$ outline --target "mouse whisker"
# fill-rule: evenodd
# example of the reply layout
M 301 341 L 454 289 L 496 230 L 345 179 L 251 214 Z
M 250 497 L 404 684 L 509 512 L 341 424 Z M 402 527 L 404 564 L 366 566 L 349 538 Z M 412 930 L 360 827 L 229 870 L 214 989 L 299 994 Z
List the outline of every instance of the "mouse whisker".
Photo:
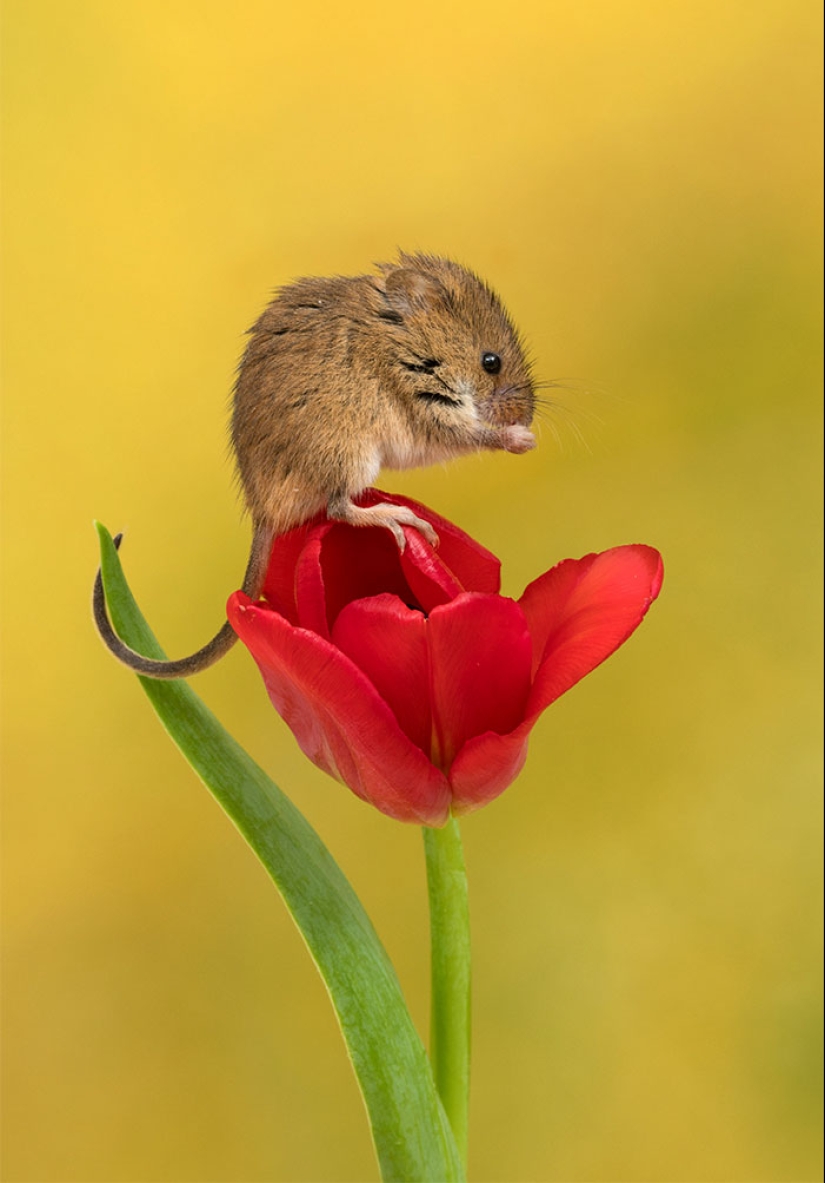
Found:
M 537 396 L 534 403 L 534 419 L 549 427 L 558 446 L 563 449 L 563 442 L 559 427 L 560 421 L 582 448 L 592 455 L 592 450 L 577 420 L 578 412 L 558 401 Z

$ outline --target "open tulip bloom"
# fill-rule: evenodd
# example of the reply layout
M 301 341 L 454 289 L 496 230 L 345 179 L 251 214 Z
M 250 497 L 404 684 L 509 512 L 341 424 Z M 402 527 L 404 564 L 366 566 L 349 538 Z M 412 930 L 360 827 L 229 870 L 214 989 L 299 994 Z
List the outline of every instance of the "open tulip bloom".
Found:
M 360 904 L 317 834 L 184 684 L 142 680 L 168 730 L 251 844 L 280 888 L 329 987 L 367 1106 L 383 1179 L 448 1180 L 464 1178 L 466 1160 L 470 980 L 466 882 L 457 818 L 490 802 L 514 781 L 526 759 L 530 731 L 544 710 L 615 651 L 635 631 L 662 586 L 660 553 L 645 545 L 627 545 L 561 562 L 533 581 L 517 601 L 501 595 L 499 559 L 454 525 L 414 501 L 369 490 L 359 501 L 404 504 L 433 525 L 440 543 L 434 549 L 415 528 L 406 527 L 403 552 L 389 531 L 316 518 L 275 540 L 261 601 L 236 591 L 228 601 L 228 619 L 259 665 L 270 699 L 309 759 L 389 817 L 424 826 L 431 919 L 432 1006 L 429 1062 L 406 1009 L 396 977 Z M 101 528 L 103 575 L 114 621 L 125 640 L 152 657 L 162 656 L 129 595 L 110 536 Z

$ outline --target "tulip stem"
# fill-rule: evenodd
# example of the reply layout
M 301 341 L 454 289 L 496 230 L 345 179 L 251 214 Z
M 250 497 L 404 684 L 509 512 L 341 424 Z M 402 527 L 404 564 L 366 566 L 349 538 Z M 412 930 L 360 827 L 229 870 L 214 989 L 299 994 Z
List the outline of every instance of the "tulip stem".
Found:
M 467 880 L 458 821 L 452 817 L 442 829 L 424 828 L 424 833 L 431 929 L 431 1001 L 430 1056 L 437 1089 L 452 1129 L 459 1152 L 466 1169 L 469 1084 L 471 1009 L 470 1004 L 471 964 Z

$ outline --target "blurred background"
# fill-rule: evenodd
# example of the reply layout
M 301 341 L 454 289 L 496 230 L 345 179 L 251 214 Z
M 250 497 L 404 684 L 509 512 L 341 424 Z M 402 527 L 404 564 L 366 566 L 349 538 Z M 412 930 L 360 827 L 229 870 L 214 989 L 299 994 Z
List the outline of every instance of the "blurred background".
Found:
M 497 287 L 530 344 L 539 377 L 556 382 L 534 454 L 482 456 L 428 471 L 383 475 L 382 485 L 428 502 L 500 555 L 511 595 L 560 558 L 640 540 L 664 552 L 664 592 L 632 643 L 544 715 L 519 783 L 463 826 L 471 883 L 475 960 L 471 1178 L 486 1181 L 798 1181 L 819 1178 L 820 1030 L 819 850 L 820 12 L 810 0 L 627 0 L 317 5 L 149 0 L 5 0 L 5 307 L 4 1178 L 13 1183 L 374 1180 L 377 1173 L 360 1098 L 322 985 L 266 874 L 164 735 L 137 683 L 102 650 L 87 606 L 97 553 L 92 518 L 128 532 L 122 555 L 133 590 L 171 656 L 185 655 L 212 635 L 245 564 L 249 534 L 235 491 L 226 435 L 228 400 L 245 333 L 277 286 L 300 274 L 359 273 L 403 248 L 451 254 Z M 307 813 L 353 881 L 391 954 L 420 1029 L 427 1024 L 428 935 L 420 833 L 382 817 L 308 764 L 271 708 L 250 657 L 240 648 L 194 684 L 219 717 Z

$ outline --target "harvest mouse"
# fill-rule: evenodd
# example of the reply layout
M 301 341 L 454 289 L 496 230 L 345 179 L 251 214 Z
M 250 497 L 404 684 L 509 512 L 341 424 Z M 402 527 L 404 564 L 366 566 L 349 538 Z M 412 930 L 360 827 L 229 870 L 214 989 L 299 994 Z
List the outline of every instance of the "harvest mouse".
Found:
M 397 469 L 426 465 L 485 448 L 522 453 L 536 446 L 530 429 L 535 398 L 529 366 L 516 331 L 499 299 L 481 279 L 455 262 L 435 256 L 401 253 L 397 262 L 378 266 L 376 275 L 299 279 L 279 290 L 250 332 L 235 386 L 231 438 L 245 500 L 252 519 L 253 539 L 242 590 L 254 600 L 260 595 L 274 539 L 326 508 L 327 516 L 357 526 L 382 526 L 392 531 L 401 550 L 406 545 L 402 526 L 414 527 L 434 546 L 438 541 L 432 526 L 407 508 L 384 503 L 362 508 L 353 500 L 373 483 L 382 465 Z M 93 603 L 96 626 L 110 651 L 138 674 L 170 680 L 202 671 L 222 656 L 237 639 L 228 621 L 208 644 L 190 656 L 176 661 L 153 661 L 134 652 L 120 640 L 109 621 L 101 577 L 98 571 Z

